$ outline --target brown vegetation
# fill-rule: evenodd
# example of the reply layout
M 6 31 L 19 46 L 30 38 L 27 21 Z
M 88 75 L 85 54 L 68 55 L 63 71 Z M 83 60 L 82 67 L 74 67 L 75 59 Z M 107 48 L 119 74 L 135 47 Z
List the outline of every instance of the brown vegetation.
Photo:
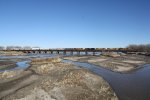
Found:
M 4 97 L 1 99 L 6 100 L 118 100 L 117 96 L 115 94 L 109 84 L 99 76 L 95 75 L 87 70 L 85 69 L 78 68 L 78 67 L 71 64 L 59 62 L 61 60 L 57 59 L 46 59 L 46 61 L 45 61 L 41 59 L 36 60 L 38 59 L 32 61 L 35 63 L 36 61 L 36 64 L 32 64 L 32 66 L 27 70 L 32 71 L 32 74 L 22 78 L 10 82 L 6 84 L 5 83 L 0 85 L 1 92 L 0 93 L 0 97 Z M 40 64 L 44 62 L 48 62 L 45 64 Z M 37 77 L 33 77 L 31 76 L 36 76 Z M 23 71 L 21 75 L 24 73 Z
M 26 54 L 22 52 L 12 51 L 0 51 L 0 55 L 5 56 L 13 56 L 24 55 Z
M 145 44 L 137 45 L 134 44 L 127 46 L 128 49 L 137 51 L 141 52 L 145 52 L 150 53 L 150 44 L 143 45 Z
M 31 64 L 42 64 L 53 63 L 57 63 L 61 61 L 61 59 L 59 58 L 44 58 L 46 59 L 42 58 L 38 58 L 36 59 L 32 59 Z
M 21 73 L 23 71 L 19 70 L 14 70 L 16 71 L 8 71 L 0 72 L 0 80 L 3 79 L 11 78 Z

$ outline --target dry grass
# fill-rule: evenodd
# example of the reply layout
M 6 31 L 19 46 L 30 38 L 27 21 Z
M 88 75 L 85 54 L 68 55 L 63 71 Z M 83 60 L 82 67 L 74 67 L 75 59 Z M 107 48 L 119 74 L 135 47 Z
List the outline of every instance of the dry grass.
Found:
M 120 55 L 114 52 L 106 52 L 101 54 L 104 56 L 113 57 L 119 57 Z
M 40 58 L 36 59 L 32 59 L 31 64 L 43 64 L 52 63 L 56 63 L 61 62 L 61 59 L 59 58 L 50 58 L 42 59 L 44 58 Z
M 20 55 L 24 55 L 26 54 L 22 52 L 10 51 L 0 51 L 0 55 L 6 55 L 11 56 L 14 55 L 12 56 Z
M 115 94 L 107 83 L 100 77 L 96 76 L 92 74 L 86 70 L 82 69 L 77 69 L 75 70 L 65 71 L 68 72 L 61 76 L 61 77 L 58 81 L 57 78 L 56 78 L 53 80 L 48 79 L 48 80 L 43 81 L 41 85 L 42 89 L 46 91 L 52 95 L 52 97 L 56 98 L 58 100 L 118 100 L 118 99 Z M 57 74 L 55 77 L 58 77 Z
M 54 63 L 50 62 L 52 63 L 37 65 L 32 65 L 30 69 L 34 70 L 37 73 L 41 74 L 36 82 L 26 87 L 21 89 L 10 95 L 6 96 L 3 100 L 48 100 L 118 100 L 118 99 L 115 94 L 112 90 L 108 83 L 106 82 L 100 77 L 89 72 L 88 70 L 79 68 L 70 64 L 59 62 L 61 63 Z
M 54 68 L 54 64 L 50 63 L 49 64 L 45 64 L 38 67 L 37 68 L 37 73 L 42 74 L 47 74 L 51 71 L 50 70 Z
M 0 73 L 0 79 L 2 79 L 11 78 L 17 75 L 22 71 L 18 70 L 15 70 L 17 71 L 5 71 Z

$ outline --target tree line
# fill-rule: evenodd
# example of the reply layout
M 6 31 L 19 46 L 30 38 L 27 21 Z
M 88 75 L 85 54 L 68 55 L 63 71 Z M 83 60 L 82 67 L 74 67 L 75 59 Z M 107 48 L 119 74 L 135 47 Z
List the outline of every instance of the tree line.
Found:
M 137 51 L 142 52 L 146 52 L 150 53 L 150 44 L 142 44 L 138 45 L 134 44 L 130 44 L 132 45 L 127 46 L 128 49 Z

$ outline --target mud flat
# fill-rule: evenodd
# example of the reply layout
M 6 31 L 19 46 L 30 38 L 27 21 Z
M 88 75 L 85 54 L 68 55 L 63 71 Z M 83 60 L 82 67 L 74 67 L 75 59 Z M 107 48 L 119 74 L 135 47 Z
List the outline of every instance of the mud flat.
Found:
M 15 67 L 16 66 L 16 62 L 12 61 L 0 60 L 0 70 L 3 70 Z
M 5 80 L 1 79 L 2 80 L 0 84 L 0 99 L 5 100 L 118 100 L 117 96 L 109 85 L 103 78 L 92 73 L 85 69 L 80 68 L 74 65 L 67 63 L 60 62 L 60 59 L 51 59 L 53 60 L 46 59 L 46 61 L 40 60 L 41 59 L 36 59 L 30 64 L 32 64 L 29 68 L 24 71 L 19 72 L 11 77 L 12 78 L 7 77 Z
M 141 66 L 145 64 L 149 64 L 150 62 L 150 57 L 145 56 L 141 55 L 121 55 L 116 57 L 106 56 L 86 56 L 80 57 L 76 56 L 68 57 L 64 57 L 64 59 L 70 60 L 74 61 L 85 62 L 97 65 L 104 68 L 117 72 L 128 72 L 140 67 Z

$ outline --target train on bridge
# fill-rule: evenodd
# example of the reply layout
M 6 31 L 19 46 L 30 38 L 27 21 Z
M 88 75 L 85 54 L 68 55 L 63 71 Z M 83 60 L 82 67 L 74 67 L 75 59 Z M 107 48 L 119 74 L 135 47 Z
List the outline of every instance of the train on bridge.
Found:
M 8 49 L 2 50 L 0 51 L 16 51 L 26 53 L 51 53 L 51 54 L 55 53 L 60 54 L 61 53 L 65 54 L 69 52 L 72 54 L 75 52 L 79 54 L 81 53 L 79 52 L 85 52 L 83 53 L 88 54 L 88 52 L 93 52 L 93 56 L 96 52 L 101 52 L 99 53 L 104 52 L 121 52 L 126 53 L 130 51 L 133 51 L 126 48 L 57 48 L 53 49 L 55 48 L 49 49 L 43 49 L 37 48 L 35 49 L 12 49 L 6 50 Z
M 103 51 L 108 50 L 128 50 L 128 48 L 55 48 L 43 49 L 39 47 L 21 47 L 17 46 L 13 47 L 9 46 L 7 47 L 0 47 L 0 50 L 88 50 L 88 51 L 92 50 L 90 51 L 95 50 L 105 50 Z

